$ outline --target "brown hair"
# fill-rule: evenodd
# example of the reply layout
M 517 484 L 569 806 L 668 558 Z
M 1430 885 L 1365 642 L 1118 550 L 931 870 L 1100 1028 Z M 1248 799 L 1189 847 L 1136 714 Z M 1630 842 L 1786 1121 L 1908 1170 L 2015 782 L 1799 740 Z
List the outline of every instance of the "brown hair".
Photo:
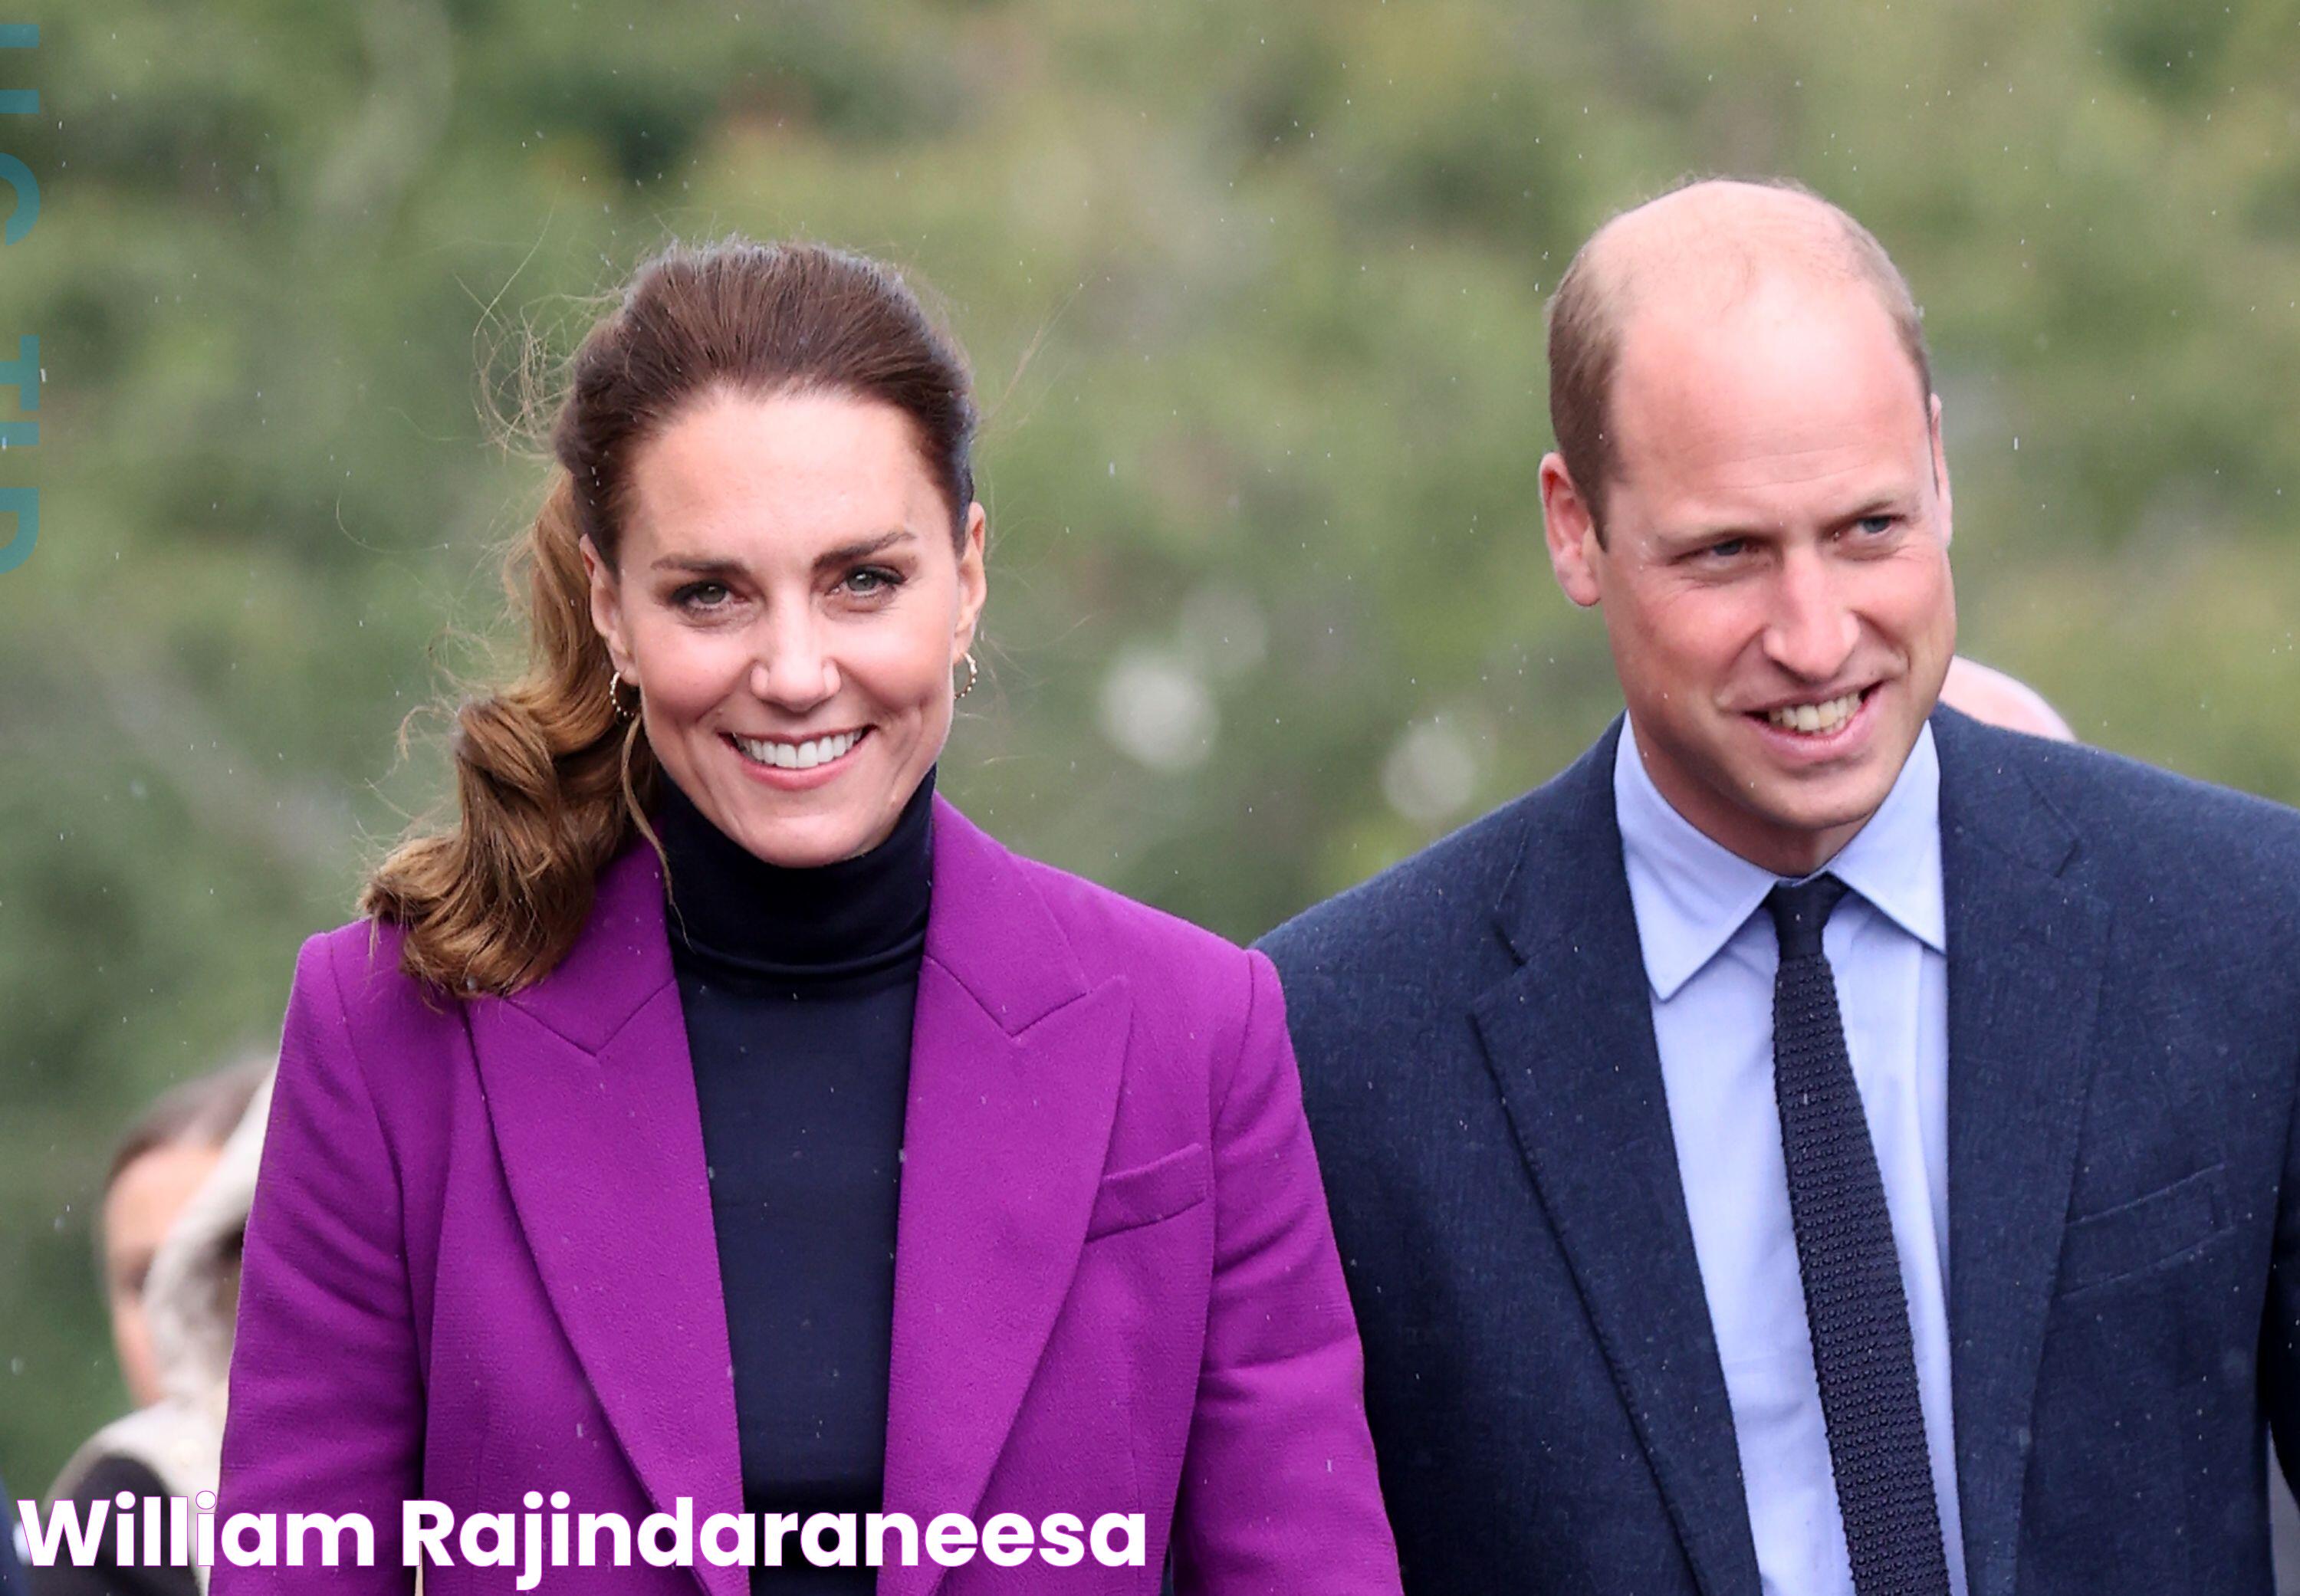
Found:
M 220 1151 L 248 1111 L 256 1091 L 277 1061 L 276 1053 L 252 1048 L 226 1067 L 175 1085 L 151 1102 L 123 1133 L 114 1146 L 99 1190 L 91 1232 L 99 1280 L 106 1279 L 104 1206 L 126 1169 L 146 1155 L 165 1149 L 187 1145 Z
M 124 1132 L 113 1150 L 100 1191 L 106 1197 L 128 1167 L 152 1151 L 184 1144 L 220 1150 L 246 1113 L 257 1088 L 277 1059 L 271 1053 L 251 1050 L 230 1065 L 173 1086 L 153 1101 Z
M 1643 205 L 1616 212 L 1577 250 L 1546 309 L 1550 412 L 1556 445 L 1603 546 L 1604 494 L 1621 469 L 1616 440 L 1610 431 L 1609 402 L 1621 353 L 1624 306 L 1620 271 L 1598 260 L 1598 243 L 1612 222 Z M 1929 403 L 1932 388 L 1921 312 L 1903 275 L 1878 240 L 1851 215 L 1792 179 L 1770 177 L 1729 180 L 1805 196 L 1823 207 L 1838 233 L 1819 264 L 1848 273 L 1875 291 L 1918 375 L 1921 402 Z M 1656 198 L 1717 179 L 1688 177 Z
M 505 588 L 527 622 L 528 667 L 513 682 L 465 697 L 455 708 L 450 750 L 457 778 L 459 822 L 441 831 L 420 825 L 374 869 L 359 897 L 360 912 L 406 927 L 402 970 L 453 993 L 511 993 L 543 978 L 573 945 L 590 913 L 596 875 L 638 830 L 662 852 L 646 817 L 661 776 L 635 712 L 625 725 L 610 696 L 611 658 L 594 625 L 579 540 L 588 537 L 608 567 L 617 569 L 633 455 L 698 397 L 721 389 L 757 396 L 830 392 L 895 406 L 912 421 L 922 458 L 952 510 L 954 541 L 963 545 L 976 415 L 967 363 L 896 271 L 872 259 L 826 247 L 731 239 L 703 248 L 674 245 L 645 264 L 575 352 L 550 435 L 555 466 L 538 517 L 504 563 Z

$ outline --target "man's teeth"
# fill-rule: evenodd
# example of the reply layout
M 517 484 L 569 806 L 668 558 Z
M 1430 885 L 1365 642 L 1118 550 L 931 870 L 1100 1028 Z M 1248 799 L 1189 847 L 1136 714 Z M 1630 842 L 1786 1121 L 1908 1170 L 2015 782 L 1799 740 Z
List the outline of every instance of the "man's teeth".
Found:
M 841 758 L 854 747 L 864 734 L 855 731 L 799 743 L 747 739 L 737 736 L 732 739 L 743 752 L 756 762 L 784 769 L 805 769 Z
M 1861 694 L 1857 692 L 1818 703 L 1802 704 L 1768 711 L 1766 719 L 1776 727 L 1804 734 L 1818 734 L 1834 731 L 1852 717 L 1861 704 Z

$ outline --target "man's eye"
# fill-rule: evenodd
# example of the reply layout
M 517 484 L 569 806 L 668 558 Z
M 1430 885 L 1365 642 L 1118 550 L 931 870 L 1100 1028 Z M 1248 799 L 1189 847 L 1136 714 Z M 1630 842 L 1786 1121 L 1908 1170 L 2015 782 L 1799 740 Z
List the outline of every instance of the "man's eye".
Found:
M 1897 523 L 1897 518 L 1888 514 L 1877 514 L 1862 518 L 1856 524 L 1860 532 L 1871 536 L 1881 536 L 1892 530 Z
M 1736 558 L 1746 552 L 1748 545 L 1746 539 L 1732 538 L 1720 541 L 1705 546 L 1702 552 L 1705 558 L 1722 561 Z

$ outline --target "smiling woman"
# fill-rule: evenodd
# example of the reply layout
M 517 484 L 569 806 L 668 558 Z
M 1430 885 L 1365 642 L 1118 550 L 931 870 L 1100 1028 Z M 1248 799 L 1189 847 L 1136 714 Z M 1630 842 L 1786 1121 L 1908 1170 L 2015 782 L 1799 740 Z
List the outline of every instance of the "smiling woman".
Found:
M 407 973 L 462 991 L 515 992 L 559 962 L 587 922 L 598 870 L 636 833 L 646 835 L 667 781 L 762 859 L 793 867 L 847 859 L 884 838 L 948 735 L 953 669 L 964 666 L 984 593 L 982 509 L 973 502 L 971 384 L 962 358 L 892 271 L 854 254 L 740 243 L 667 253 L 635 276 L 620 310 L 594 328 L 574 357 L 551 439 L 559 470 L 505 580 L 527 590 L 531 667 L 517 682 L 469 697 L 456 710 L 460 826 L 417 831 L 372 874 L 360 907 L 406 929 Z
M 755 854 L 779 865 L 817 865 L 852 857 L 884 840 L 949 733 L 953 669 L 967 653 L 985 593 L 981 507 L 948 504 L 921 455 L 916 423 L 893 404 L 829 393 L 757 396 L 729 390 L 701 400 L 631 458 L 629 520 L 615 569 L 585 539 L 595 618 L 621 679 L 640 689 L 648 744 L 669 777 Z
M 525 551 L 530 669 L 459 708 L 455 823 L 412 835 L 374 871 L 357 921 L 304 944 L 288 1007 L 272 1128 L 251 1222 L 220 1513 L 356 1512 L 379 1527 L 372 1567 L 216 1569 L 215 1591 L 404 1592 L 400 1504 L 429 1499 L 466 1520 L 546 1493 L 579 1513 L 800 1514 L 810 1525 L 866 1515 L 1140 1518 L 1144 1554 L 1094 1588 L 1195 1596 L 1281 1589 L 1394 1596 L 1399 1581 L 1361 1402 L 1361 1359 L 1269 960 L 997 845 L 933 790 L 987 586 L 966 366 L 892 270 L 838 251 L 735 242 L 654 260 L 579 349 L 553 435 L 558 468 Z M 993 1566 L 777 1568 L 773 1590 L 954 1595 L 1079 1588 L 1061 1568 Z M 556 1568 L 554 1590 L 739 1592 L 739 1570 Z M 425 1571 L 429 1596 L 512 1588 L 512 1571 L 464 1563 Z

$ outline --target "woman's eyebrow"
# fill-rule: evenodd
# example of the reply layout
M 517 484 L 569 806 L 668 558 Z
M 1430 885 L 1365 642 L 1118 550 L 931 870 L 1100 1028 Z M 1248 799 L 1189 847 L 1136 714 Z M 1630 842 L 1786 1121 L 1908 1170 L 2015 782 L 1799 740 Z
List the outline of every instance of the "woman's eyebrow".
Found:
M 746 568 L 740 561 L 720 556 L 666 555 L 656 559 L 649 569 L 659 571 L 681 571 L 701 576 L 717 577 L 743 574 Z
M 823 553 L 815 562 L 818 569 L 842 565 L 881 553 L 901 543 L 915 541 L 916 535 L 907 528 L 897 528 L 870 537 L 838 546 Z
M 839 545 L 824 553 L 814 561 L 818 569 L 843 564 L 884 552 L 899 544 L 916 541 L 916 533 L 906 528 L 899 528 Z M 709 578 L 746 574 L 747 568 L 742 561 L 724 556 L 675 554 L 658 557 L 649 569 L 660 571 L 677 571 Z

